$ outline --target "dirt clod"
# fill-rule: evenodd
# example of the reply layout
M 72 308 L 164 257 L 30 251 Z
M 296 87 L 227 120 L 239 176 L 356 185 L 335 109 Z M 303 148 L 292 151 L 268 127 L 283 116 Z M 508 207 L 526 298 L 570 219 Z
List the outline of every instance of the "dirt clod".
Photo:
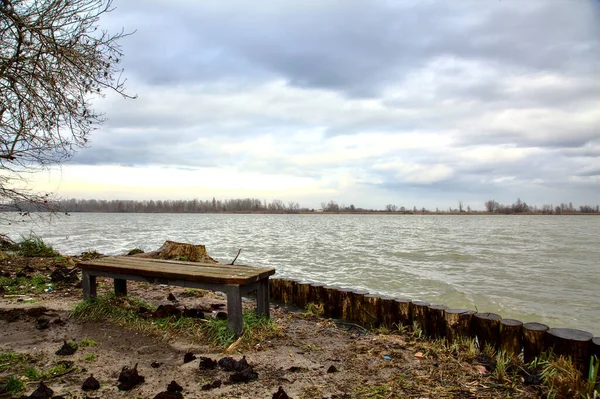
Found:
M 91 375 L 83 382 L 82 386 L 82 390 L 85 391 L 97 390 L 100 388 L 100 384 L 98 380 Z
M 176 381 L 172 380 L 168 385 L 167 387 L 167 391 L 172 392 L 179 392 L 183 391 L 183 387 L 180 386 Z
M 154 399 L 183 399 L 183 395 L 179 392 L 175 392 L 166 391 L 158 393 L 155 397 L 154 395 Z
M 37 388 L 29 397 L 29 398 L 42 399 L 47 399 L 51 398 L 54 392 L 51 388 L 47 387 L 43 382 L 40 382 Z
M 119 390 L 127 391 L 132 389 L 135 386 L 145 381 L 144 377 L 138 374 L 137 367 L 137 362 L 134 367 L 130 369 L 126 366 L 124 366 L 119 376 L 118 381 L 119 382 L 118 387 Z
M 218 320 L 227 320 L 228 316 L 226 312 L 222 311 L 220 311 L 216 313 L 215 318 Z
M 217 361 L 214 360 L 208 357 L 200 357 L 200 362 L 199 367 L 200 369 L 211 370 L 215 369 L 217 365 Z
M 184 356 L 184 363 L 188 363 L 196 359 L 196 357 L 193 353 L 189 352 L 187 352 Z
M 226 371 L 240 371 L 249 366 L 244 356 L 242 360 L 238 361 L 231 357 L 226 357 L 222 358 L 218 361 L 218 365 Z
M 169 295 L 167 297 L 168 300 L 174 302 L 178 301 L 177 300 L 173 293 L 169 293 Z
M 62 347 L 55 352 L 56 355 L 63 356 L 67 356 L 72 355 L 76 352 L 77 348 L 75 345 L 66 342 L 65 340 L 64 343 Z
M 332 365 L 328 368 L 327 373 L 334 373 L 340 371 L 333 365 Z
M 243 383 L 251 381 L 258 379 L 258 374 L 250 367 L 248 367 L 240 371 L 234 372 L 230 377 L 230 381 L 233 383 Z
M 50 327 L 50 318 L 42 316 L 36 319 L 36 329 L 41 330 L 42 330 L 46 329 Z
M 208 383 L 202 386 L 201 389 L 206 391 L 208 390 L 215 389 L 221 387 L 222 383 L 222 381 L 220 380 L 216 380 L 211 383 Z
M 284 390 L 282 386 L 279 386 L 278 391 L 276 392 L 272 395 L 272 399 L 290 399 L 286 392 Z
M 180 316 L 182 311 L 175 306 L 170 304 L 166 304 L 168 305 L 159 305 L 156 310 L 152 315 L 152 317 L 156 319 L 163 318 L 171 316 Z
M 154 368 L 159 368 L 161 365 L 162 364 L 156 361 L 154 361 L 151 363 L 151 367 Z

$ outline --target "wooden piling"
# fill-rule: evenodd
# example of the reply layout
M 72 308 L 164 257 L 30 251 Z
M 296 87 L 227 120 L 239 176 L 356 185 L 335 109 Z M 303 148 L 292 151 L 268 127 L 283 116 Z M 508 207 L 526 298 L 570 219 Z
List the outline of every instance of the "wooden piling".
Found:
M 312 284 L 310 288 L 308 302 L 319 306 L 324 305 L 327 300 L 325 289 L 325 284 Z
M 349 293 L 349 297 L 351 305 L 350 318 L 346 320 L 354 323 L 361 324 L 363 321 L 365 309 L 364 299 L 365 301 L 365 295 L 369 295 L 367 291 L 357 290 L 351 290 Z
M 591 342 L 590 347 L 590 351 L 592 356 L 596 355 L 595 356 L 599 359 L 600 359 L 600 337 L 594 337 Z M 600 377 L 600 372 L 599 375 Z
M 302 309 L 305 309 L 307 304 L 308 304 L 311 286 L 309 282 L 302 281 L 297 283 L 297 293 L 294 301 L 296 305 Z
M 476 311 L 463 309 L 446 309 L 444 315 L 446 328 L 445 333 L 446 338 L 449 342 L 453 342 L 463 338 L 470 338 L 473 336 L 472 329 L 472 317 L 475 312 Z
M 361 323 L 364 327 L 369 328 L 375 328 L 380 326 L 382 317 L 381 312 L 381 299 L 378 295 L 374 294 L 368 294 L 363 296 L 363 303 Z
M 297 292 L 297 288 L 298 282 L 295 280 L 285 278 L 282 282 L 282 301 L 286 304 L 293 304 L 296 297 Z
M 505 351 L 509 355 L 515 357 L 521 353 L 522 349 L 522 328 L 523 324 L 521 321 L 512 319 L 502 319 L 500 323 L 500 348 Z
M 397 303 L 394 298 L 386 296 L 381 296 L 379 305 L 380 309 L 379 313 L 381 314 L 381 326 L 382 326 L 390 330 L 397 329 L 399 321 L 398 308 Z
M 447 307 L 443 305 L 430 305 L 428 308 L 428 314 L 426 322 L 426 335 L 427 335 L 433 338 L 443 338 L 445 335 L 445 319 L 444 317 Z
M 593 338 L 592 334 L 588 332 L 580 330 L 567 328 L 550 328 L 547 332 L 546 337 L 547 349 L 552 349 L 554 353 L 558 356 L 570 357 L 579 370 L 586 375 L 589 367 L 590 345 Z
M 412 320 L 414 324 L 415 322 L 424 334 L 426 332 L 427 324 L 427 317 L 430 303 L 423 301 L 412 301 Z
M 341 293 L 341 288 L 334 286 L 325 286 L 324 289 L 327 299 L 324 305 L 324 310 L 325 316 L 335 319 L 341 319 L 343 315 L 343 299 Z
M 402 326 L 406 326 L 411 327 L 413 322 L 413 303 L 411 299 L 405 298 L 396 298 L 395 300 L 397 308 L 397 316 L 398 320 L 397 321 L 398 327 Z
M 278 277 L 277 279 L 270 279 L 269 284 L 269 295 L 271 300 L 276 301 L 281 301 L 281 281 Z
M 537 357 L 539 357 L 541 353 L 545 351 L 546 345 L 545 341 L 546 333 L 549 328 L 547 325 L 539 323 L 524 323 L 522 327 L 523 339 L 524 362 L 528 363 L 532 361 Z
M 484 350 L 488 345 L 494 348 L 498 348 L 500 340 L 499 337 L 501 316 L 497 314 L 484 312 L 479 312 L 474 314 L 472 319 L 473 331 L 479 342 L 479 349 Z

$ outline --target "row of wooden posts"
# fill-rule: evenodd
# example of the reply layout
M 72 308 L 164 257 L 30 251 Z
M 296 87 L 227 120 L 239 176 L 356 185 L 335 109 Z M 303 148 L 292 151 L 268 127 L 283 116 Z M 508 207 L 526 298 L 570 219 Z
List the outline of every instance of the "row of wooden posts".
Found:
M 556 355 L 570 356 L 582 372 L 587 372 L 591 356 L 596 355 L 600 359 L 600 337 L 594 337 L 591 333 L 581 330 L 562 328 L 552 328 L 540 323 L 525 323 L 512 319 L 503 319 L 500 315 L 463 309 L 450 309 L 445 306 L 403 298 L 394 298 L 372 294 L 368 292 L 280 278 L 270 280 L 270 299 L 303 308 L 310 303 L 323 307 L 325 317 L 344 320 L 369 328 L 385 327 L 389 329 L 416 324 L 429 338 L 445 338 L 451 342 L 460 338 L 477 338 L 480 348 L 490 345 L 496 349 L 504 350 L 511 355 L 523 354 L 525 362 L 529 362 L 551 348 Z

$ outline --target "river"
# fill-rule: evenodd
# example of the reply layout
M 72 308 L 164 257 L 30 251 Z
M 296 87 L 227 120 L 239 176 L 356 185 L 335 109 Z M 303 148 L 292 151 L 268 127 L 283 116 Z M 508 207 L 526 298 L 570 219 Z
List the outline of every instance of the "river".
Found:
M 34 232 L 61 253 L 73 255 L 92 249 L 108 255 L 122 254 L 135 247 L 148 251 L 158 249 L 165 240 L 205 244 L 210 255 L 228 264 L 242 248 L 237 264 L 276 267 L 278 276 L 360 289 L 391 296 L 412 298 L 449 306 L 498 313 L 505 318 L 542 322 L 551 326 L 577 328 L 600 335 L 600 217 L 592 216 L 348 215 L 176 214 L 109 214 L 76 213 L 35 223 L 15 223 L 5 227 L 14 240 Z

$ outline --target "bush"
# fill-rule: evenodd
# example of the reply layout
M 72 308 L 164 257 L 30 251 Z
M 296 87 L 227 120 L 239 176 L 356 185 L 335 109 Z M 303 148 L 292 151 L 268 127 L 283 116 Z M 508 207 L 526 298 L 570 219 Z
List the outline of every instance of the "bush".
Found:
M 21 241 L 16 243 L 12 245 L 11 250 L 15 252 L 18 255 L 25 257 L 54 257 L 60 255 L 52 247 L 45 244 L 42 239 L 34 235 L 31 235 L 27 238 L 23 237 Z

